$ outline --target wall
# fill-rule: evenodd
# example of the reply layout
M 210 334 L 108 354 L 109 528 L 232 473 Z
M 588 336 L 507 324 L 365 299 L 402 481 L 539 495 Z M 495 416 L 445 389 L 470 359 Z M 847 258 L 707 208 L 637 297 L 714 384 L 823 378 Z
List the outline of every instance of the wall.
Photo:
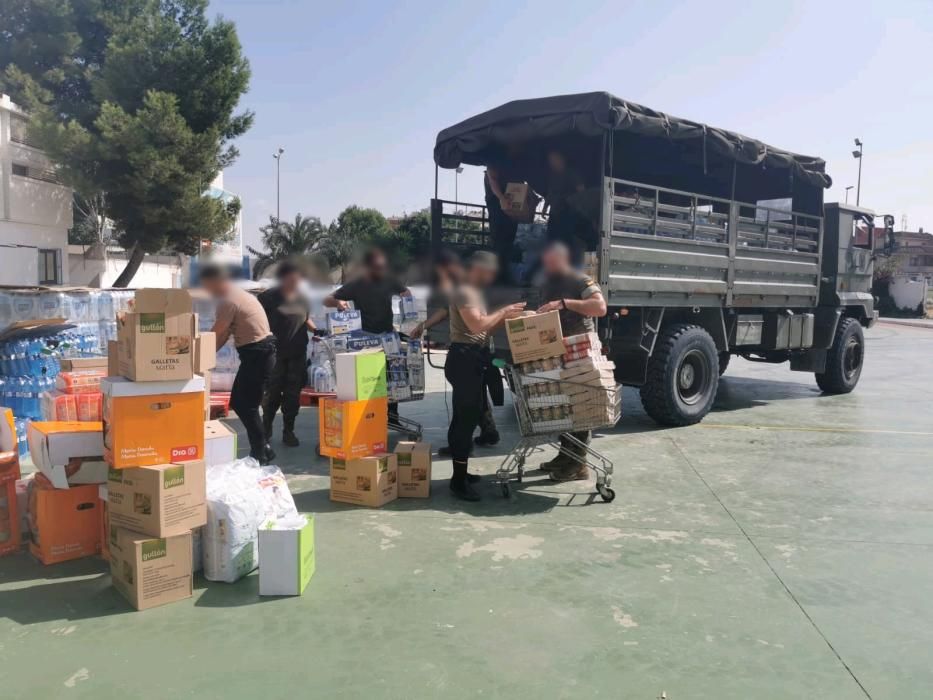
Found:
M 889 283 L 889 293 L 896 306 L 900 309 L 906 311 L 915 311 L 919 305 L 926 303 L 927 296 L 928 284 L 926 280 L 922 278 L 897 277 Z
M 68 261 L 70 281 L 71 285 L 98 288 L 106 288 L 111 287 L 124 268 L 127 260 L 125 252 L 121 250 L 108 250 L 105 259 L 88 257 L 86 247 L 71 245 L 69 249 Z M 150 287 L 166 288 L 182 286 L 186 263 L 185 256 L 147 256 L 131 282 L 131 288 Z

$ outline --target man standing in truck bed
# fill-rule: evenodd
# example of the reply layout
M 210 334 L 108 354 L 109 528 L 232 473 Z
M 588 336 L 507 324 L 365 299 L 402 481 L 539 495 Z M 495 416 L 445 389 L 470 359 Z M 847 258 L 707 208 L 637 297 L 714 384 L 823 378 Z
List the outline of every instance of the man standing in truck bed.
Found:
M 539 313 L 558 310 L 564 337 L 596 331 L 594 318 L 606 316 L 607 306 L 599 285 L 586 274 L 574 269 L 571 263 L 570 253 L 566 245 L 560 242 L 552 242 L 543 252 L 541 257 L 542 267 L 546 277 L 541 290 L 545 304 L 538 309 Z M 585 453 L 581 455 L 579 446 L 561 436 L 561 450 L 557 457 L 541 465 L 541 469 L 550 473 L 550 480 L 557 481 L 587 480 L 588 476 Z M 587 445 L 591 437 L 590 431 L 577 431 L 569 434 Z

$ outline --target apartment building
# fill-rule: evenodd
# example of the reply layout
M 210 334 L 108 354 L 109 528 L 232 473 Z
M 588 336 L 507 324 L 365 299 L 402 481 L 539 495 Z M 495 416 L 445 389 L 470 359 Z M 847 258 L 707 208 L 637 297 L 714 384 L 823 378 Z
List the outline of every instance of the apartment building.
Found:
M 27 133 L 28 115 L 5 94 L 0 94 L 0 284 L 22 286 L 68 284 L 68 255 L 67 232 L 73 223 L 72 190 L 58 183 L 53 166 L 41 151 L 30 143 Z

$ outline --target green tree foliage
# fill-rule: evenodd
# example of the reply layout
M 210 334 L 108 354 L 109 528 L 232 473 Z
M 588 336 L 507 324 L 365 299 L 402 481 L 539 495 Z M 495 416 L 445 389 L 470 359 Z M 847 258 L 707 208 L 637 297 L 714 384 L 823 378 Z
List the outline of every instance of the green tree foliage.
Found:
M 390 252 L 391 238 L 392 233 L 383 215 L 375 209 L 351 205 L 342 211 L 334 222 L 329 227 L 327 237 L 322 250 L 331 265 L 341 269 L 341 281 L 343 281 L 349 264 L 370 245 L 378 245 Z
M 254 268 L 254 276 L 258 278 L 272 265 L 280 261 L 288 259 L 309 262 L 312 256 L 317 253 L 325 242 L 328 233 L 318 217 L 304 217 L 300 213 L 295 216 L 294 222 L 278 221 L 270 215 L 270 222 L 261 228 L 263 252 L 247 246 L 248 251 L 257 258 Z
M 235 111 L 251 75 L 232 23 L 219 19 L 211 23 L 206 16 L 207 0 L 4 0 L 0 5 L 0 86 L 31 112 L 30 134 L 58 165 L 60 178 L 87 199 L 105 194 L 106 217 L 113 222 L 120 244 L 132 254 L 116 285 L 127 285 L 146 254 L 168 249 L 189 254 L 198 252 L 201 240 L 220 240 L 228 234 L 239 212 L 239 201 L 225 203 L 205 193 L 219 170 L 231 164 L 239 154 L 231 142 L 251 126 L 252 113 Z

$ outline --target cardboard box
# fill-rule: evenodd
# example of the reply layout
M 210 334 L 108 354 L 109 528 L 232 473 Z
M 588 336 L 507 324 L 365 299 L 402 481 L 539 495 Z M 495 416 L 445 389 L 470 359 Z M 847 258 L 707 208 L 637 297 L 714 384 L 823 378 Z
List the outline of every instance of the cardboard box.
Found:
M 522 183 L 508 182 L 506 186 L 504 194 L 508 204 L 505 213 L 514 219 L 525 222 L 530 222 L 533 220 L 536 207 L 537 207 L 538 199 L 528 184 Z
M 110 377 L 102 381 L 104 423 L 104 455 L 111 467 L 120 468 L 166 464 L 203 459 L 204 454 L 203 401 L 204 379 L 196 376 L 190 380 L 173 382 L 133 382 L 121 377 Z
M 319 425 L 320 453 L 325 456 L 341 459 L 364 457 L 385 452 L 388 436 L 388 409 L 387 399 L 383 398 L 363 401 L 343 401 L 333 398 L 320 398 L 319 403 Z
M 142 534 L 159 537 L 174 536 L 205 525 L 207 521 L 206 500 L 206 468 L 203 460 L 191 462 L 115 470 L 110 471 L 108 479 L 108 506 L 110 521 L 115 526 L 128 528 Z
M 423 498 L 430 497 L 432 465 L 432 451 L 430 443 L 402 441 L 398 443 L 395 449 L 398 469 L 398 497 Z
M 99 519 L 101 544 L 100 557 L 106 561 L 110 562 L 109 538 L 110 540 L 110 525 L 107 501 L 108 501 L 108 489 L 107 484 L 100 484 L 98 487 L 98 499 L 100 507 L 100 515 Z
M 379 454 L 362 458 L 345 460 L 335 458 L 331 460 L 331 480 L 330 499 L 334 501 L 373 507 L 379 507 L 398 498 L 398 476 L 397 457 L 393 454 Z
M 56 489 L 68 489 L 69 485 L 98 484 L 106 480 L 106 466 L 103 460 L 104 451 L 102 427 L 101 422 L 46 422 L 36 421 L 29 424 L 27 436 L 31 457 L 36 468 L 47 477 Z
M 120 375 L 119 362 L 119 342 L 112 340 L 107 342 L 107 373 L 109 377 L 116 377 Z
M 327 314 L 327 329 L 329 334 L 333 335 L 344 334 L 361 330 L 361 312 L 357 310 L 331 312 Z
M 204 459 L 207 466 L 225 464 L 235 461 L 237 457 L 237 433 L 226 424 L 218 420 L 214 420 L 204 423 L 205 438 Z
M 14 482 L 22 477 L 19 459 L 18 442 L 12 410 L 8 408 L 1 408 L 0 413 L 0 484 L 9 481 Z
M 112 527 L 109 546 L 111 554 L 110 566 L 113 585 L 138 611 L 189 598 L 193 595 L 192 545 L 190 532 L 171 537 L 153 538 L 120 527 Z
M 207 370 L 198 374 L 203 378 L 205 386 L 204 395 L 204 421 L 207 422 L 211 420 L 211 389 L 210 391 L 211 384 L 212 370 Z
M 513 362 L 515 364 L 561 356 L 565 353 L 559 316 L 559 312 L 555 310 L 540 314 L 532 314 L 506 321 L 505 326 Z
M 192 313 L 175 313 L 129 312 L 118 319 L 118 358 L 120 375 L 135 381 L 168 381 L 189 379 L 195 375 L 196 360 L 197 316 Z
M 62 372 L 90 370 L 108 370 L 108 357 L 103 356 L 97 357 L 65 358 L 59 360 L 60 368 Z
M 258 532 L 259 562 L 259 596 L 287 596 L 301 595 L 308 584 L 316 568 L 313 515 L 302 515 L 295 518 L 267 522 Z
M 349 401 L 374 399 L 386 397 L 387 393 L 387 374 L 386 355 L 382 350 L 371 349 L 356 352 L 337 354 L 335 358 L 336 388 L 336 395 L 339 400 Z
M 43 485 L 39 480 L 35 480 L 30 493 L 29 504 L 29 518 L 32 537 L 30 552 L 45 565 L 96 555 L 100 550 L 100 537 L 98 485 L 94 484 L 79 485 L 68 489 L 58 489 Z
M 20 517 L 17 499 L 17 482 L 13 480 L 8 480 L 0 484 L 0 556 L 16 552 L 20 549 L 22 543 L 20 527 Z
M 216 334 L 213 332 L 201 332 L 195 340 L 195 365 L 194 370 L 196 374 L 203 375 L 216 367 Z

